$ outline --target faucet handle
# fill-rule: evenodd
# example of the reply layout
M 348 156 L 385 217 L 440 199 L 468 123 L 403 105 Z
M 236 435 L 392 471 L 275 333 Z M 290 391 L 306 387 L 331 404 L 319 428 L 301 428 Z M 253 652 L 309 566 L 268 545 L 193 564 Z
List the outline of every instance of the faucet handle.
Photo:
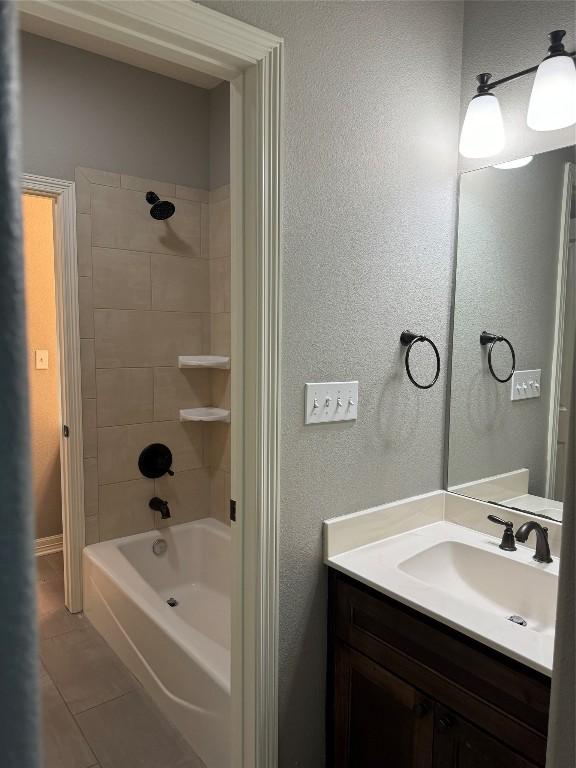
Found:
M 505 551 L 516 551 L 517 547 L 516 546 L 513 528 L 513 521 L 506 521 L 496 515 L 490 514 L 487 519 L 497 524 L 504 526 L 505 528 L 499 548 Z
M 487 519 L 497 524 L 511 528 L 513 527 L 513 522 L 511 521 L 505 521 L 501 518 L 495 515 L 491 514 L 487 516 Z

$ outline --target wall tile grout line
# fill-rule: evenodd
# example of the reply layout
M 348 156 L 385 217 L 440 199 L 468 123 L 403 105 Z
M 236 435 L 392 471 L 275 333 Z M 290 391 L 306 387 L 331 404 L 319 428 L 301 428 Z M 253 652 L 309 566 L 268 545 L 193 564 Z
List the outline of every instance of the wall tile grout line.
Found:
M 213 372 L 179 372 L 176 353 L 168 363 L 168 348 L 156 337 L 164 325 L 183 338 L 172 337 L 172 348 L 179 354 L 208 354 L 229 344 L 230 311 L 213 312 L 228 307 L 229 286 L 219 282 L 229 278 L 229 188 L 221 187 L 216 193 L 205 190 L 205 200 L 197 200 L 193 191 L 181 197 L 165 182 L 163 196 L 182 203 L 182 210 L 191 214 L 176 223 L 174 233 L 182 243 L 164 249 L 163 230 L 150 225 L 147 206 L 141 220 L 135 201 L 143 188 L 161 182 L 118 174 L 109 176 L 91 168 L 82 187 L 83 211 L 89 206 L 91 278 L 90 310 L 92 317 L 86 327 L 93 325 L 93 378 L 96 382 L 95 397 L 84 400 L 89 409 L 87 459 L 95 457 L 96 486 L 88 491 L 98 495 L 88 501 L 97 512 L 90 517 L 89 543 L 147 529 L 146 480 L 133 470 L 131 453 L 138 447 L 139 435 L 154 442 L 156 429 L 170 442 L 169 435 L 178 436 L 179 452 L 186 467 L 175 471 L 181 487 L 174 487 L 174 523 L 207 515 L 222 519 L 220 505 L 229 476 L 221 457 L 228 450 L 220 429 L 217 434 L 214 425 L 181 425 L 175 405 L 181 408 L 216 404 L 215 400 L 228 397 L 226 384 L 215 387 Z M 151 340 L 141 332 L 135 348 L 129 340 L 145 322 L 145 333 L 155 333 Z M 160 482 L 153 485 L 155 494 L 168 494 L 170 490 Z M 130 444 L 113 446 L 116 436 L 130 436 Z M 112 471 L 112 457 L 117 453 L 124 469 Z M 188 510 L 185 499 L 193 488 L 196 500 Z M 186 293 L 187 281 L 192 280 L 194 294 Z M 87 178 L 110 181 L 110 185 L 94 183 Z M 123 285 L 133 290 L 124 300 Z M 134 302 L 143 306 L 121 306 Z M 111 432 L 133 428 L 133 432 Z M 106 514 L 103 519 L 101 505 L 105 506 Z

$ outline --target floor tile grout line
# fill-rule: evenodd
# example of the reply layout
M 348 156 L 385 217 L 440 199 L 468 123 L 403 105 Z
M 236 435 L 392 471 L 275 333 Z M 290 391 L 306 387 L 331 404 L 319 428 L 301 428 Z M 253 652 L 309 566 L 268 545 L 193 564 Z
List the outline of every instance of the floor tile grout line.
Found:
M 70 710 L 70 712 L 76 721 L 78 722 L 78 718 L 86 713 L 98 708 L 119 700 L 140 690 L 141 684 L 131 675 L 135 683 L 135 687 L 118 695 L 82 710 L 82 711 L 75 713 Z M 81 728 L 80 722 L 77 726 Z
M 48 669 L 40 657 L 47 675 L 50 679 L 58 692 L 71 716 L 77 721 L 77 716 L 103 705 L 119 699 L 135 691 L 139 690 L 142 686 L 133 674 L 128 671 L 134 684 L 133 688 L 118 695 L 94 705 L 86 708 L 79 712 L 73 712 L 58 685 L 48 670 Z M 52 638 L 48 638 L 48 640 L 57 639 L 73 632 L 83 631 L 87 628 L 93 630 L 92 626 L 88 624 L 86 628 L 74 629 L 63 633 Z M 115 658 L 124 666 L 122 661 L 114 654 Z M 107 648 L 111 647 L 106 643 Z M 79 728 L 81 724 L 77 723 Z
M 82 730 L 74 715 L 71 711 L 69 706 L 58 686 L 56 682 L 45 667 L 46 673 L 55 690 L 57 695 L 63 704 L 66 710 L 69 714 L 82 739 L 92 754 L 94 758 L 97 758 L 96 753 L 93 747 Z M 88 768 L 93 768 L 100 764 L 97 762 Z
M 89 626 L 87 623 L 84 627 L 76 627 L 69 629 L 63 631 L 49 637 L 44 637 L 40 636 L 40 641 L 49 641 L 57 639 L 69 634 L 72 632 L 80 631 Z M 59 608 L 44 615 L 39 618 L 44 618 L 60 610 Z

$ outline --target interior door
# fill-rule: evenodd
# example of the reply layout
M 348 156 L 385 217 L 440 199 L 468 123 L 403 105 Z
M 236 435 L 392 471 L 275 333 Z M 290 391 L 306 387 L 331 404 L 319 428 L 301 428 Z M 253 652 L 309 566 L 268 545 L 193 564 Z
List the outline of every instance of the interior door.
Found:
M 334 734 L 334 768 L 432 768 L 434 707 L 419 691 L 385 670 L 366 657 L 337 642 L 335 650 L 335 664 L 336 686 Z

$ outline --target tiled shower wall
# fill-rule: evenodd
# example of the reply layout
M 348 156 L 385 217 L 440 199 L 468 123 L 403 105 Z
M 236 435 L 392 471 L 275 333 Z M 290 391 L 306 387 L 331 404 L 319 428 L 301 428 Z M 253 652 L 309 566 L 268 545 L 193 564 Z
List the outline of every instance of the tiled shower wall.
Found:
M 76 183 L 84 448 L 86 543 L 147 531 L 162 525 L 175 524 L 211 515 L 226 522 L 230 492 L 229 424 L 179 423 L 179 409 L 207 405 L 229 407 L 229 371 L 181 370 L 177 367 L 178 355 L 230 354 L 230 210 L 227 186 L 212 192 L 85 168 L 77 168 Z M 165 442 L 173 452 L 175 474 L 155 481 L 141 477 L 137 462 L 140 451 L 151 442 Z M 165 222 L 154 221 L 144 195 L 150 189 L 176 203 L 176 214 Z M 149 499 L 156 495 L 169 500 L 172 518 L 163 522 L 148 506 Z

